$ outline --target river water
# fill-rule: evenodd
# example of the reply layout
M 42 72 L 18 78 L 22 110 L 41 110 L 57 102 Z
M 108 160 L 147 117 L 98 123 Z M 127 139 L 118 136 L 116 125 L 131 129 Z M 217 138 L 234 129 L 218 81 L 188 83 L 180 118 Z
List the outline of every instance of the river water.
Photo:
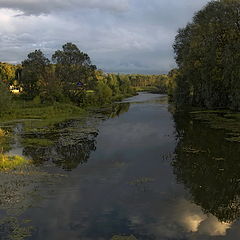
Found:
M 47 191 L 42 191 L 42 198 L 37 200 L 37 204 L 28 207 L 18 218 L 23 219 L 29 219 L 33 229 L 29 240 L 105 240 L 109 240 L 115 235 L 134 236 L 139 240 L 198 240 L 227 239 L 235 240 L 240 239 L 240 226 L 238 221 L 240 209 L 239 201 L 240 185 L 239 145 L 225 142 L 222 131 L 209 129 L 205 124 L 196 122 L 182 113 L 173 113 L 172 107 L 167 103 L 166 96 L 141 92 L 139 95 L 128 99 L 119 104 L 118 112 L 105 120 L 100 122 L 98 126 L 98 134 L 93 135 L 86 146 L 76 144 L 73 148 L 62 147 L 54 150 L 38 151 L 38 154 L 48 155 L 48 161 L 53 162 L 55 167 L 66 173 L 66 176 L 50 186 Z M 74 129 L 74 135 L 79 134 Z

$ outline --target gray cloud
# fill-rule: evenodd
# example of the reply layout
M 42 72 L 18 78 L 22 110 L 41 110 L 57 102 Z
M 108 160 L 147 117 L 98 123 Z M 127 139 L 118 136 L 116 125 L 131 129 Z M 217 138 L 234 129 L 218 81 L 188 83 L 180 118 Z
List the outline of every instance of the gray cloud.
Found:
M 67 1 L 59 0 L 43 1 L 24 0 L 20 1 L 14 0 L 0 0 L 0 61 L 15 62 L 21 62 L 29 52 L 38 49 L 42 49 L 49 58 L 53 52 L 61 47 L 65 42 L 72 42 L 77 44 L 81 50 L 87 52 L 90 56 L 93 62 L 100 68 L 108 72 L 145 73 L 159 73 L 166 72 L 175 66 L 173 51 L 172 46 L 177 29 L 183 26 L 192 19 L 193 13 L 199 9 L 209 1 L 207 0 L 194 1 L 190 0 L 100 0 L 75 0 Z M 20 10 L 26 14 L 16 17 L 15 16 L 21 13 Z M 39 14 L 44 12 L 49 14 Z
M 31 14 L 35 15 L 44 14 L 48 14 L 53 11 L 65 10 L 69 10 L 79 8 L 79 9 L 84 8 L 89 8 L 104 9 L 114 11 L 123 11 L 127 9 L 128 7 L 128 0 L 66 0 L 19 0 L 0 0 L 0 7 L 3 8 L 7 8 L 21 11 L 25 14 Z

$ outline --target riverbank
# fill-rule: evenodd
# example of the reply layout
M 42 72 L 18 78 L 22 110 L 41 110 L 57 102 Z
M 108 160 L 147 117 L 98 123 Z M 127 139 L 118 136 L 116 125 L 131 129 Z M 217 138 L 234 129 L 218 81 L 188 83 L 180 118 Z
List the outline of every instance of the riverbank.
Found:
M 33 101 L 26 101 L 20 100 L 22 101 L 15 101 L 12 103 L 12 107 L 1 116 L 0 119 L 1 122 L 12 120 L 23 119 L 51 119 L 62 118 L 68 115 L 77 114 L 85 114 L 86 112 L 87 111 L 71 103 L 55 103 L 50 105 L 46 104 L 33 103 L 35 102 Z
M 147 86 L 145 87 L 134 87 L 135 91 L 138 92 L 147 92 L 155 94 L 167 94 L 165 93 L 167 92 L 165 88 L 164 90 L 159 88 L 160 87 L 154 86 Z

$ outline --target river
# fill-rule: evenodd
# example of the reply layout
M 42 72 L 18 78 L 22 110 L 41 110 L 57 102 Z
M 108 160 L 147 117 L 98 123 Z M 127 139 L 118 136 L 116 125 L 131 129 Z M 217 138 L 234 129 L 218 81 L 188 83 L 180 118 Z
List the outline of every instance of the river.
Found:
M 18 218 L 22 220 L 28 220 L 33 228 L 30 235 L 25 239 L 34 240 L 105 240 L 109 240 L 116 235 L 128 236 L 132 235 L 139 240 L 203 240 L 222 239 L 235 240 L 240 239 L 240 226 L 238 221 L 240 213 L 240 184 L 239 145 L 226 142 L 223 137 L 223 132 L 219 130 L 213 130 L 204 124 L 193 120 L 189 117 L 174 113 L 172 106 L 168 104 L 166 96 L 157 94 L 141 93 L 139 95 L 125 100 L 119 104 L 118 112 L 105 120 L 99 120 L 98 132 L 87 139 L 87 145 L 73 144 L 72 148 L 62 147 L 49 150 L 39 150 L 37 153 L 49 156 L 42 162 L 50 164 L 49 168 L 55 168 L 66 176 L 46 187 L 42 184 L 41 198 L 22 212 Z M 31 155 L 31 150 L 25 149 L 24 155 Z M 75 128 L 72 134 L 79 134 Z M 53 163 L 54 167 L 49 162 Z

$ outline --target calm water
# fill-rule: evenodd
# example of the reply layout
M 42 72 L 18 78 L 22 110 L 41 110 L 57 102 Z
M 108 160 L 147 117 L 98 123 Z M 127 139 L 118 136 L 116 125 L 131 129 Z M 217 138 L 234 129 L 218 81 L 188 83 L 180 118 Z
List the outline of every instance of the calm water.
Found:
M 31 237 L 25 238 L 31 240 L 78 240 L 110 240 L 113 235 L 133 235 L 139 240 L 198 240 L 227 239 L 236 240 L 240 239 L 240 225 L 238 221 L 240 214 L 240 154 L 239 145 L 225 142 L 223 132 L 210 129 L 206 126 L 194 121 L 182 113 L 172 114 L 171 107 L 167 104 L 165 96 L 143 93 L 127 100 L 120 104 L 112 117 L 104 121 L 99 121 L 98 134 L 93 131 L 87 134 L 84 142 L 78 140 L 78 130 L 79 122 L 75 121 L 68 122 L 68 128 L 73 129 L 71 137 L 63 132 L 55 137 L 69 142 L 74 140 L 72 144 L 64 144 L 50 148 L 29 148 L 22 149 L 23 154 L 30 156 L 41 155 L 39 161 L 50 164 L 52 168 L 67 174 L 62 178 L 58 182 L 47 187 L 48 191 L 42 191 L 42 197 L 24 211 L 18 218 L 31 220 L 30 225 L 34 227 Z M 64 128 L 64 124 L 57 126 L 60 130 Z

